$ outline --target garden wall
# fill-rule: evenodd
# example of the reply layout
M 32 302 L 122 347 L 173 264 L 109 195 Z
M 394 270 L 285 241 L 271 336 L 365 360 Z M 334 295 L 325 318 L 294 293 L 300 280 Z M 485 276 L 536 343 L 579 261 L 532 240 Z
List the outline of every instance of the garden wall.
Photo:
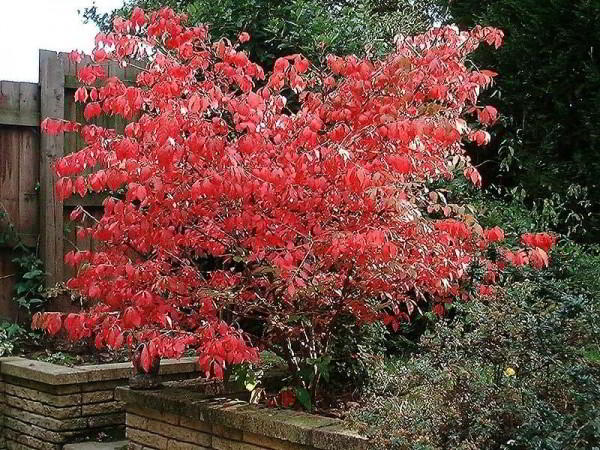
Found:
M 115 387 L 126 384 L 131 374 L 131 363 L 124 363 L 68 367 L 20 358 L 0 358 L 0 405 L 2 422 L 0 426 L 0 448 L 16 449 L 59 450 L 66 443 L 76 442 L 104 431 L 122 435 L 125 423 L 124 403 L 114 398 Z M 162 381 L 197 377 L 195 358 L 183 358 L 179 360 L 161 360 L 160 375 Z
M 358 450 L 369 448 L 368 440 L 345 428 L 340 420 L 295 411 L 258 407 L 240 399 L 245 396 L 234 392 L 210 392 L 205 385 L 181 385 L 185 383 L 173 383 L 172 385 L 156 391 L 138 391 L 123 387 L 116 388 L 116 398 L 126 404 L 126 430 L 130 450 L 203 450 L 207 449 L 232 450 Z

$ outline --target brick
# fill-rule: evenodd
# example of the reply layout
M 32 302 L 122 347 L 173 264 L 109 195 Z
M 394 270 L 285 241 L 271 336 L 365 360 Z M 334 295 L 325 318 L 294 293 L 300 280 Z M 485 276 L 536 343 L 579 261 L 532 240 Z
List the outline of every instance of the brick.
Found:
M 178 360 L 170 359 L 162 360 L 160 366 L 159 371 L 159 375 L 161 376 L 173 374 L 192 373 L 197 372 L 197 357 L 186 357 Z
M 117 413 L 113 413 L 101 415 L 91 416 L 87 418 L 88 427 L 92 428 L 96 428 L 108 426 L 113 425 L 121 425 L 125 424 L 125 412 L 119 412 Z
M 242 431 L 225 426 L 218 424 L 212 424 L 212 432 L 214 435 L 222 437 L 233 440 L 240 441 L 242 440 L 243 435 Z
M 243 441 L 254 445 L 268 448 L 274 450 L 310 450 L 312 447 L 305 445 L 298 444 L 283 440 L 269 437 L 251 432 L 243 431 Z
M 145 431 L 139 430 L 132 428 L 127 428 L 126 437 L 131 441 L 137 444 L 145 445 L 155 449 L 162 450 L 166 450 L 167 448 L 168 439 L 159 435 Z
M 56 407 L 52 406 L 32 400 L 28 400 L 6 394 L 6 405 L 12 407 L 37 414 L 54 418 L 59 419 L 73 418 L 81 416 L 81 406 L 67 407 Z
M 36 450 L 35 448 L 27 446 L 23 444 L 11 440 L 7 440 L 5 445 L 8 450 Z
M 81 401 L 81 394 L 77 393 L 71 394 L 64 394 L 62 395 L 49 393 L 38 390 L 16 385 L 6 384 L 5 387 L 4 392 L 10 395 L 43 403 L 53 406 L 60 407 L 80 405 Z
M 26 387 L 38 391 L 58 395 L 73 394 L 81 392 L 81 384 L 53 385 L 17 376 L 2 375 L 4 382 L 12 385 Z
M 139 415 L 134 414 L 128 411 L 126 414 L 126 426 L 144 430 L 148 428 L 148 419 Z
M 164 412 L 155 411 L 151 410 L 138 408 L 133 405 L 127 405 L 127 412 L 135 415 L 157 420 L 171 424 L 175 425 L 179 424 L 180 416 Z M 181 417 L 181 421 L 185 418 Z
M 87 383 L 80 386 L 81 392 L 93 392 L 107 390 L 113 391 L 118 386 L 123 386 L 128 383 L 128 379 L 120 379 L 116 380 L 102 381 Z
M 167 450 L 210 450 L 211 448 L 210 446 L 208 447 L 198 445 L 189 443 L 182 442 L 174 440 L 170 439 L 172 440 L 169 440 L 167 446 Z
M 104 391 L 86 392 L 81 394 L 81 402 L 84 404 L 106 402 L 114 400 L 114 390 L 108 390 Z
M 112 401 L 110 402 L 97 403 L 82 405 L 81 409 L 82 416 L 87 416 L 100 414 L 113 413 L 123 411 L 125 406 L 123 402 Z
M 30 436 L 45 442 L 61 444 L 65 442 L 75 433 L 71 432 L 59 432 L 47 430 L 43 428 L 17 420 L 11 417 L 5 416 L 4 421 L 5 427 L 23 435 Z
M 181 416 L 179 422 L 181 426 L 208 433 L 212 433 L 212 427 L 209 423 L 195 419 L 185 417 Z
M 18 420 L 53 431 L 59 431 L 84 429 L 87 428 L 87 422 L 85 418 L 57 419 L 51 417 L 39 415 L 7 406 L 4 409 L 4 413 L 7 417 L 11 417 Z
M 215 436 L 213 436 L 212 448 L 218 450 L 269 450 L 269 449 L 251 444 L 242 442 L 234 441 L 227 439 Z
M 208 446 L 211 445 L 211 435 L 200 431 L 169 424 L 151 419 L 146 419 L 146 424 L 145 429 L 153 433 L 157 433 L 163 436 L 180 441 Z
M 26 448 L 30 448 L 38 450 L 59 450 L 62 446 L 59 444 L 54 444 L 47 442 L 45 442 L 12 430 L 10 429 L 5 429 L 4 433 L 7 440 L 7 444 L 12 442 L 12 446 L 7 445 L 7 448 L 16 448 L 20 445 Z

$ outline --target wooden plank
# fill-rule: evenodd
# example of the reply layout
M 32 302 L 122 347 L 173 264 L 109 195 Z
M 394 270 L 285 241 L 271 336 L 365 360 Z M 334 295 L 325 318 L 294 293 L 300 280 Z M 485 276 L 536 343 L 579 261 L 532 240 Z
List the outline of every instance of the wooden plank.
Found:
M 32 111 L 8 110 L 0 110 L 0 125 L 22 126 L 31 127 L 39 127 L 40 121 L 40 114 Z
M 19 111 L 19 82 L 4 81 L 0 81 L 0 108 L 5 110 L 12 111 Z
M 78 206 L 103 208 L 103 201 L 110 195 L 107 193 L 98 193 L 90 192 L 84 197 L 80 197 L 77 193 L 67 199 L 63 203 L 65 207 L 73 207 Z
M 28 112 L 37 114 L 39 119 L 39 91 L 40 89 L 38 83 L 20 83 L 19 108 L 22 114 Z
M 77 104 L 74 100 L 74 91 L 71 89 L 65 89 L 64 114 L 64 119 L 72 121 L 77 121 L 76 110 Z M 74 152 L 78 150 L 77 141 L 78 133 L 64 133 L 64 154 L 66 155 Z
M 76 89 L 81 86 L 76 76 L 65 76 L 65 88 L 70 89 Z M 123 82 L 126 86 L 133 86 L 137 83 L 135 80 L 124 79 Z M 101 80 L 97 82 L 92 86 L 99 87 L 104 85 L 104 80 Z
M 136 67 L 132 66 L 134 65 L 128 64 L 125 68 L 125 76 L 124 78 L 128 80 L 132 80 L 132 82 L 136 82 L 138 74 L 142 71 L 138 67 L 144 67 L 146 63 L 147 62 L 143 62 L 139 61 L 135 63 Z
M 40 196 L 41 212 L 40 233 L 41 253 L 46 269 L 47 276 L 46 281 L 47 286 L 52 286 L 59 282 L 63 281 L 63 205 L 55 195 L 55 184 L 57 180 L 52 167 L 54 162 L 64 154 L 64 135 L 52 136 L 42 134 L 40 141 Z M 40 49 L 39 59 L 40 63 L 40 113 L 42 121 L 47 117 L 64 118 L 64 95 L 65 83 L 64 66 L 55 52 Z
M 3 81 L 0 84 L 0 124 L 4 125 L 23 126 L 38 127 L 40 122 L 39 114 L 38 89 L 37 84 L 29 83 L 19 83 Z
M 39 166 L 40 162 L 39 141 L 39 136 L 36 130 L 28 129 L 20 129 L 19 170 L 19 232 L 25 244 L 32 247 L 37 247 L 39 232 L 39 199 L 37 188 L 39 181 Z
M 19 142 L 20 129 L 9 127 L 0 127 L 0 208 L 9 216 L 3 220 L 3 226 L 7 226 L 10 222 L 18 231 L 19 223 Z
M 18 309 L 17 304 L 13 301 L 15 284 L 17 279 L 16 275 L 18 269 L 15 263 L 11 262 L 16 255 L 13 251 L 7 248 L 0 248 L 0 317 L 15 321 L 18 317 Z

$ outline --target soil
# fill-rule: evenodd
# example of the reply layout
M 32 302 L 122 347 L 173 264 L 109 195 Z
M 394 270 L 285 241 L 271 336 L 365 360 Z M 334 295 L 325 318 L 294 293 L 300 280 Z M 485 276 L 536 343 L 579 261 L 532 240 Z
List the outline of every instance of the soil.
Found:
M 42 347 L 41 343 L 26 343 L 19 346 L 19 350 L 13 355 L 70 367 L 85 365 L 124 362 L 130 361 L 130 355 L 128 350 L 114 351 L 105 350 L 99 351 L 92 346 L 86 343 L 72 343 L 52 338 L 45 340 Z

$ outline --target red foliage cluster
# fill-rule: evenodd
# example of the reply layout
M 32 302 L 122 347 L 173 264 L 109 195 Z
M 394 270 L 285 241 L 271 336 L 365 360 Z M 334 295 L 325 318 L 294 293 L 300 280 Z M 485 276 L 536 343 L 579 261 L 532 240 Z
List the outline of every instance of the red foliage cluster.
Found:
M 79 70 L 79 79 L 84 85 L 74 96 L 85 105 L 86 121 L 102 114 L 120 116 L 130 121 L 123 134 L 98 126 L 45 119 L 43 126 L 45 133 L 80 132 L 87 146 L 61 159 L 55 167 L 60 179 L 56 187 L 59 198 L 105 191 L 113 193 L 104 202 L 104 215 L 98 221 L 79 208 L 71 218 L 80 221 L 78 236 L 91 236 L 102 244 L 97 252 L 71 251 L 65 261 L 79 269 L 67 285 L 92 303 L 87 311 L 65 317 L 51 313 L 34 317 L 34 325 L 55 334 L 63 327 L 71 339 L 94 338 L 97 348 L 144 344 L 143 365 L 148 368 L 153 357 L 179 357 L 187 347 L 196 348 L 205 374 L 220 377 L 229 365 L 258 359 L 257 346 L 271 346 L 294 365 L 302 358 L 315 358 L 326 352 L 331 340 L 331 325 L 343 314 L 351 314 L 361 322 L 381 320 L 395 329 L 424 304 L 443 315 L 445 303 L 470 297 L 464 287 L 470 265 L 481 264 L 488 268 L 482 293 L 490 293 L 499 265 L 484 256 L 488 246 L 505 238 L 502 229 L 483 230 L 464 208 L 448 206 L 443 195 L 429 189 L 432 182 L 462 174 L 478 186 L 482 179 L 462 148 L 463 139 L 486 145 L 490 135 L 474 123 L 492 124 L 498 115 L 494 107 L 477 105 L 478 93 L 492 83 L 494 72 L 468 70 L 464 59 L 483 42 L 499 46 L 503 35 L 496 29 L 478 27 L 469 32 L 439 27 L 422 35 L 398 40 L 396 51 L 382 60 L 329 56 L 327 74 L 313 68 L 301 54 L 279 59 L 268 79 L 262 68 L 251 62 L 241 47 L 251 36 L 240 34 L 238 43 L 210 42 L 206 26 L 185 27 L 185 18 L 166 8 L 148 15 L 136 8 L 130 20 L 116 19 L 113 33 L 97 35 L 93 61 L 114 60 L 125 66 L 133 61 L 147 61 L 132 87 L 106 74 L 96 63 Z M 530 253 L 523 253 L 536 267 L 547 263 L 548 239 L 523 237 Z M 250 320 L 260 324 L 260 332 L 245 334 L 240 324 Z M 297 97 L 293 112 L 282 94 L 291 90 Z M 513 253 L 505 259 L 520 263 Z

